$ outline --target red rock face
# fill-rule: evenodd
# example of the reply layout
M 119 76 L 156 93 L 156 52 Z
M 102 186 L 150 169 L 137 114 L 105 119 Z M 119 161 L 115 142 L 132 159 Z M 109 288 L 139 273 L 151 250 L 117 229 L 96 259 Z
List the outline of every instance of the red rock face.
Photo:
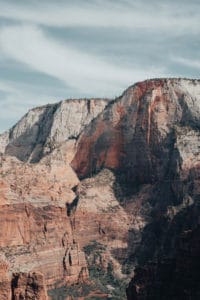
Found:
M 11 299 L 11 298 L 10 280 L 8 274 L 8 270 L 9 266 L 8 265 L 5 261 L 5 258 L 0 257 L 0 299 L 5 300 Z
M 100 294 L 125 299 L 125 295 L 120 293 L 131 278 L 135 267 L 135 274 L 127 293 L 129 299 L 160 300 L 165 293 L 163 286 L 168 286 L 168 279 L 164 278 L 165 270 L 169 279 L 171 274 L 187 272 L 180 257 L 182 252 L 181 239 L 184 232 L 198 232 L 199 216 L 200 157 L 199 150 L 200 141 L 199 128 L 200 105 L 199 100 L 200 83 L 197 81 L 173 79 L 159 79 L 139 83 L 129 88 L 122 96 L 106 105 L 107 101 L 101 101 L 100 107 L 96 101 L 87 102 L 83 100 L 70 102 L 73 109 L 69 111 L 65 102 L 61 105 L 39 108 L 29 112 L 12 130 L 13 140 L 2 136 L 0 140 L 7 153 L 24 161 L 39 162 L 31 164 L 19 161 L 5 154 L 1 156 L 0 167 L 0 249 L 6 269 L 2 271 L 1 282 L 2 286 L 0 299 L 13 299 L 41 299 L 46 299 L 45 289 L 50 290 L 64 285 L 68 287 L 78 283 L 82 290 L 75 299 L 87 298 L 89 294 L 82 296 L 85 285 L 90 291 L 90 295 Z M 189 255 L 188 248 L 183 256 L 187 266 L 194 267 L 194 257 Z M 175 289 L 171 289 L 174 298 L 166 299 L 189 299 Z M 195 276 L 192 270 L 184 279 L 188 284 L 187 293 L 191 293 L 190 276 Z M 81 124 L 72 123 L 76 113 Z M 45 126 L 39 135 L 38 126 L 42 127 L 45 119 Z M 65 296 L 74 299 L 68 289 Z M 174 275 L 174 281 L 180 283 L 180 278 Z M 160 274 L 162 280 L 161 284 L 155 274 Z M 9 287 L 11 279 L 13 275 L 12 292 Z M 148 298 L 148 290 L 152 298 Z M 189 247 L 187 242 L 183 247 Z M 160 294 L 154 294 L 157 289 Z M 29 126 L 25 129 L 26 122 Z
M 48 299 L 47 294 L 47 292 L 45 288 L 44 277 L 42 274 L 33 272 L 31 273 L 17 273 L 13 274 L 12 285 L 12 299 L 15 300 L 46 300 Z
M 74 235 L 79 242 L 81 247 L 84 247 L 94 242 L 99 243 L 105 247 L 105 253 L 102 254 L 102 267 L 107 268 L 109 261 L 116 265 L 116 270 L 122 268 L 117 260 L 124 259 L 128 256 L 124 253 L 127 249 L 128 231 L 131 223 L 130 218 L 125 210 L 120 206 L 113 189 L 113 185 L 115 181 L 115 177 L 111 171 L 107 170 L 103 170 L 99 174 L 92 178 L 85 179 L 80 183 L 76 192 L 79 198 L 79 202 L 75 211 L 71 213 L 71 218 L 73 219 L 74 229 Z
M 133 215 L 132 224 L 129 228 L 130 237 L 124 239 L 128 241 L 127 251 L 134 257 L 138 259 L 140 266 L 144 266 L 144 270 L 136 274 L 132 288 L 128 290 L 129 299 L 161 299 L 167 295 L 165 299 L 189 299 L 187 295 L 198 298 L 198 287 L 194 291 L 195 297 L 192 292 L 192 285 L 188 284 L 188 290 L 185 294 L 174 288 L 172 292 L 173 296 L 164 292 L 164 285 L 168 286 L 169 277 L 164 279 L 164 272 L 168 270 L 168 266 L 165 262 L 165 257 L 171 256 L 176 249 L 179 237 L 186 230 L 196 230 L 199 221 L 196 213 L 189 213 L 190 208 L 199 213 L 198 203 L 199 195 L 199 148 L 200 143 L 199 126 L 199 93 L 195 96 L 191 94 L 191 87 L 193 83 L 188 84 L 179 80 L 153 80 L 137 84 L 129 89 L 118 99 L 107 107 L 86 129 L 81 135 L 77 144 L 78 150 L 72 162 L 73 167 L 80 177 L 86 177 L 96 173 L 103 168 L 109 168 L 121 176 L 119 183 L 128 189 L 127 183 L 139 191 L 138 195 L 134 197 L 134 188 L 129 198 L 127 206 Z M 195 259 L 191 258 L 187 260 L 185 256 L 186 264 L 191 264 L 192 271 L 190 275 L 186 275 L 185 282 L 189 281 L 190 276 L 199 277 L 195 273 L 194 263 Z M 160 261 L 161 267 L 155 262 L 154 267 L 143 265 L 150 260 L 157 260 L 156 255 L 162 257 Z M 175 271 L 171 265 L 171 272 L 177 272 L 179 277 L 184 267 L 180 265 L 180 261 L 177 257 L 179 266 Z M 156 273 L 160 274 L 163 287 L 162 289 L 158 282 L 153 280 Z M 147 197 L 141 187 L 149 185 Z M 185 217 L 188 225 L 183 226 Z M 147 221 L 147 216 L 154 219 Z M 151 297 L 147 292 L 151 289 Z M 160 290 L 156 295 L 155 289 Z
M 0 246 L 1 252 L 6 258 L 9 273 L 17 273 L 18 283 L 15 289 L 13 299 L 48 299 L 40 295 L 40 289 L 46 287 L 49 289 L 57 285 L 62 285 L 75 283 L 86 280 L 88 276 L 87 267 L 84 254 L 79 247 L 78 243 L 73 239 L 73 229 L 70 220 L 67 215 L 66 207 L 66 203 L 71 203 L 75 195 L 71 188 L 79 182 L 78 178 L 68 164 L 63 161 L 48 158 L 39 164 L 31 165 L 22 163 L 13 158 L 2 156 L 1 161 L 1 175 L 0 222 L 1 226 L 0 239 Z M 31 278 L 30 271 L 43 274 L 44 280 L 39 283 L 39 291 L 34 294 L 35 290 L 28 292 L 26 286 L 30 286 L 31 290 Z M 2 281 L 2 286 L 7 284 L 10 295 L 10 277 L 6 281 Z M 10 300 L 10 296 L 5 296 L 5 299 Z M 72 258 L 69 263 L 69 256 Z M 36 277 L 34 280 L 41 280 Z
M 77 153 L 71 164 L 79 175 L 83 177 L 97 171 L 103 167 L 119 170 L 125 169 L 126 173 L 130 172 L 131 181 L 149 182 L 157 180 L 165 173 L 169 158 L 171 145 L 174 140 L 175 129 L 174 126 L 182 122 L 185 111 L 185 107 L 181 101 L 184 90 L 181 95 L 179 83 L 168 80 L 153 80 L 137 84 L 129 89 L 118 99 L 114 103 L 109 105 L 86 129 L 79 138 Z

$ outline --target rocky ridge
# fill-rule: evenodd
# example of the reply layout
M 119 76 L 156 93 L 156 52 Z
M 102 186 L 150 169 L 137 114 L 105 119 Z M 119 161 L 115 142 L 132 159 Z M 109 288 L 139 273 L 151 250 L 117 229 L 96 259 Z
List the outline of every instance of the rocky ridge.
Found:
M 101 293 L 100 297 L 112 297 L 112 299 L 125 299 L 125 289 L 129 281 L 133 278 L 127 290 L 128 300 L 175 299 L 197 299 L 199 294 L 198 285 L 198 271 L 193 267 L 199 256 L 196 250 L 198 238 L 199 215 L 200 143 L 200 81 L 185 79 L 155 79 L 138 83 L 126 90 L 121 97 L 109 102 L 105 100 L 73 100 L 32 110 L 7 133 L 0 136 L 1 152 L 1 171 L 0 209 L 2 232 L 0 238 L 1 252 L 4 256 L 4 263 L 8 265 L 5 285 L 14 274 L 42 273 L 48 290 L 67 285 L 68 289 L 61 294 L 62 299 L 81 299 Z M 186 292 L 182 292 L 180 275 L 183 269 L 186 274 L 184 280 L 187 286 Z M 165 291 L 164 286 L 169 286 L 169 278 L 173 273 L 174 285 L 169 288 L 169 295 Z M 187 273 L 180 258 L 184 250 L 184 263 L 191 268 L 191 273 Z M 194 247 L 193 255 L 188 253 L 189 239 Z M 55 300 L 58 289 L 48 295 Z M 69 288 L 73 283 L 79 283 L 79 287 Z M 182 241 L 184 235 L 189 236 L 183 244 Z M 194 286 L 188 280 L 194 277 Z M 86 287 L 91 291 L 86 293 Z M 80 289 L 80 294 L 74 293 Z
M 103 110 L 110 100 L 107 99 L 80 99 L 76 100 L 67 100 L 54 104 L 50 104 L 32 109 L 14 126 L 11 129 L 0 136 L 0 151 L 8 155 L 17 157 L 19 160 L 33 162 L 37 162 L 45 155 L 49 153 L 54 149 L 58 147 L 63 143 L 68 141 L 72 142 L 77 139 L 83 128 Z

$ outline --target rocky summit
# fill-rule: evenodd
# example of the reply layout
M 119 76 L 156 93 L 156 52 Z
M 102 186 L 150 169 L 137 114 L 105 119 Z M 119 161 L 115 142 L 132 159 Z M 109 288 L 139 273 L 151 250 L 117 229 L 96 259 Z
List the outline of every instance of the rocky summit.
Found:
M 200 80 L 184 79 L 152 79 L 132 85 L 118 98 L 112 100 L 106 99 L 90 99 L 66 100 L 58 103 L 32 109 L 11 129 L 0 135 L 0 300 L 76 300 L 102 299 L 125 300 L 200 300 L 200 129 Z

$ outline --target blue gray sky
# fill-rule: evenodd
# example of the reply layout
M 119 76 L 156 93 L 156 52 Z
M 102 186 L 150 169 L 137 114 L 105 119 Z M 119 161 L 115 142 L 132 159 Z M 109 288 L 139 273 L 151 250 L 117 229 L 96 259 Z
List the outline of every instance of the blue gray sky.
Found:
M 35 106 L 46 104 L 69 98 L 94 97 L 114 97 L 119 95 L 130 85 L 138 81 L 156 77 L 184 77 L 199 78 L 200 64 L 200 0 L 194 0 L 150 0 L 75 0 L 71 1 L 39 0 L 0 0 L 0 132 L 12 126 L 27 110 Z

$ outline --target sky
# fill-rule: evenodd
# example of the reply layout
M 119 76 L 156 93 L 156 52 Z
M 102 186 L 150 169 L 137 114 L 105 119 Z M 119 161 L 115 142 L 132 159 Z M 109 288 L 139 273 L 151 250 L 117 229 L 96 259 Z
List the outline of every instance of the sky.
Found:
M 166 77 L 178 77 L 199 78 L 200 68 L 200 0 L 150 0 L 75 0 L 71 1 L 39 0 L 0 0 L 0 133 L 13 125 L 32 107 L 56 102 L 70 98 L 106 97 L 111 98 L 118 96 L 129 86 L 139 81 L 151 78 Z

